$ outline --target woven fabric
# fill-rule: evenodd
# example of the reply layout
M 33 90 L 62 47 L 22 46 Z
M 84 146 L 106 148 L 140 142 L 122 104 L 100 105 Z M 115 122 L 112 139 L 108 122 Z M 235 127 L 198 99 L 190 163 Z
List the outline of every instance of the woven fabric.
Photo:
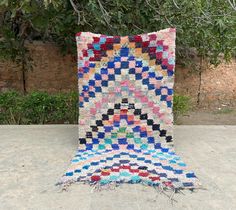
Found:
M 174 153 L 172 136 L 173 122 L 172 108 L 173 102 L 173 92 L 175 57 L 175 30 L 171 28 L 152 33 L 130 36 L 108 36 L 86 32 L 78 33 L 76 37 L 78 53 L 79 112 L 79 147 L 70 167 L 63 177 L 63 183 L 74 181 L 103 185 L 111 183 L 143 183 L 153 186 L 159 186 L 176 189 L 189 188 L 195 188 L 199 181 L 193 172 L 186 170 L 186 164 Z

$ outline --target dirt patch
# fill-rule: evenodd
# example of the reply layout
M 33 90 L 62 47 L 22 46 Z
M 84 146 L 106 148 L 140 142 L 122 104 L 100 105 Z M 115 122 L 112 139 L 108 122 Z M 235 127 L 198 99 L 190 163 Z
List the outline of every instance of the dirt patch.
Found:
M 177 121 L 176 119 L 176 124 L 183 125 L 236 125 L 236 107 L 232 108 L 226 107 L 228 108 L 219 108 L 215 110 L 197 110 L 191 111 L 188 113 L 182 116 L 178 117 Z

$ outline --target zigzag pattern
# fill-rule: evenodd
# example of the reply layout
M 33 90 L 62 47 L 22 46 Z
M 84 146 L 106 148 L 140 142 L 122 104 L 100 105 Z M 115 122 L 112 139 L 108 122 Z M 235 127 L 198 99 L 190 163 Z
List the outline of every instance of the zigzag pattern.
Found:
M 123 37 L 115 36 L 109 36 L 84 32 L 77 34 L 78 61 L 79 107 L 79 147 L 76 155 L 72 160 L 70 167 L 62 178 L 63 183 L 74 181 L 105 185 L 112 182 L 119 183 L 145 183 L 152 186 L 162 186 L 173 189 L 194 188 L 198 185 L 198 180 L 193 172 L 188 171 L 185 164 L 175 153 L 173 147 L 172 129 L 173 125 L 172 107 L 173 97 L 173 80 L 175 60 L 175 29 L 166 29 L 155 33 Z
M 127 149 L 133 149 L 138 146 L 141 149 L 145 149 L 151 146 L 155 147 L 155 139 L 157 143 L 160 142 L 159 138 L 163 137 L 167 142 L 172 142 L 172 136 L 166 136 L 167 130 L 161 129 L 161 125 L 154 122 L 153 118 L 148 116 L 148 113 L 142 113 L 142 109 L 136 109 L 134 104 L 128 103 L 128 99 L 123 98 L 121 103 L 114 104 L 113 109 L 108 109 L 106 113 L 102 113 L 100 119 L 96 120 L 94 124 L 90 125 L 89 131 L 86 131 L 85 138 L 80 138 L 80 144 L 85 144 L 85 149 L 106 149 L 108 144 L 112 149 L 119 149 L 119 145 L 127 145 Z M 156 138 L 152 137 L 156 135 Z

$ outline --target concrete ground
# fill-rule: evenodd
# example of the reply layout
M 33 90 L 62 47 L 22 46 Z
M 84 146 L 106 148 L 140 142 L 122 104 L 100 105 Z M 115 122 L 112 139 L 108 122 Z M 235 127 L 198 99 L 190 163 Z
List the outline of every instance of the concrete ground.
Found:
M 77 147 L 77 125 L 48 125 L 46 126 L 34 125 L 32 126 L 0 126 L 0 209 L 3 210 L 132 210 L 155 210 L 159 209 L 164 210 L 172 209 L 179 210 L 189 209 L 198 210 L 212 210 L 216 209 L 225 210 L 236 209 L 236 126 L 175 126 L 175 144 L 177 153 L 181 156 L 191 169 L 195 171 L 202 183 L 208 190 L 199 190 L 194 193 L 185 192 L 185 195 L 178 194 L 174 197 L 178 202 L 172 205 L 166 197 L 157 193 L 153 188 L 137 184 L 135 185 L 123 185 L 114 190 L 91 193 L 91 189 L 89 186 L 76 184 L 71 186 L 67 192 L 60 192 L 58 187 L 54 185 L 59 179 L 69 165 L 70 158 L 74 155 Z

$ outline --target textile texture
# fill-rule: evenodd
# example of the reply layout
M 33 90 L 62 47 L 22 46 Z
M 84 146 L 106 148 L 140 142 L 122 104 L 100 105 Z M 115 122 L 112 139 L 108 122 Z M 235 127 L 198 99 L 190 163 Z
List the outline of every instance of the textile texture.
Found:
M 142 183 L 151 186 L 177 190 L 187 188 L 193 189 L 199 186 L 198 180 L 194 173 L 186 169 L 186 165 L 174 151 L 172 134 L 173 126 L 173 117 L 172 113 L 175 58 L 175 29 L 169 28 L 157 32 L 131 36 L 109 36 L 87 32 L 81 32 L 76 35 L 78 54 L 79 115 L 79 147 L 70 167 L 62 178 L 62 183 L 84 182 L 100 186 L 108 186 L 112 183 L 118 184 L 123 183 Z

